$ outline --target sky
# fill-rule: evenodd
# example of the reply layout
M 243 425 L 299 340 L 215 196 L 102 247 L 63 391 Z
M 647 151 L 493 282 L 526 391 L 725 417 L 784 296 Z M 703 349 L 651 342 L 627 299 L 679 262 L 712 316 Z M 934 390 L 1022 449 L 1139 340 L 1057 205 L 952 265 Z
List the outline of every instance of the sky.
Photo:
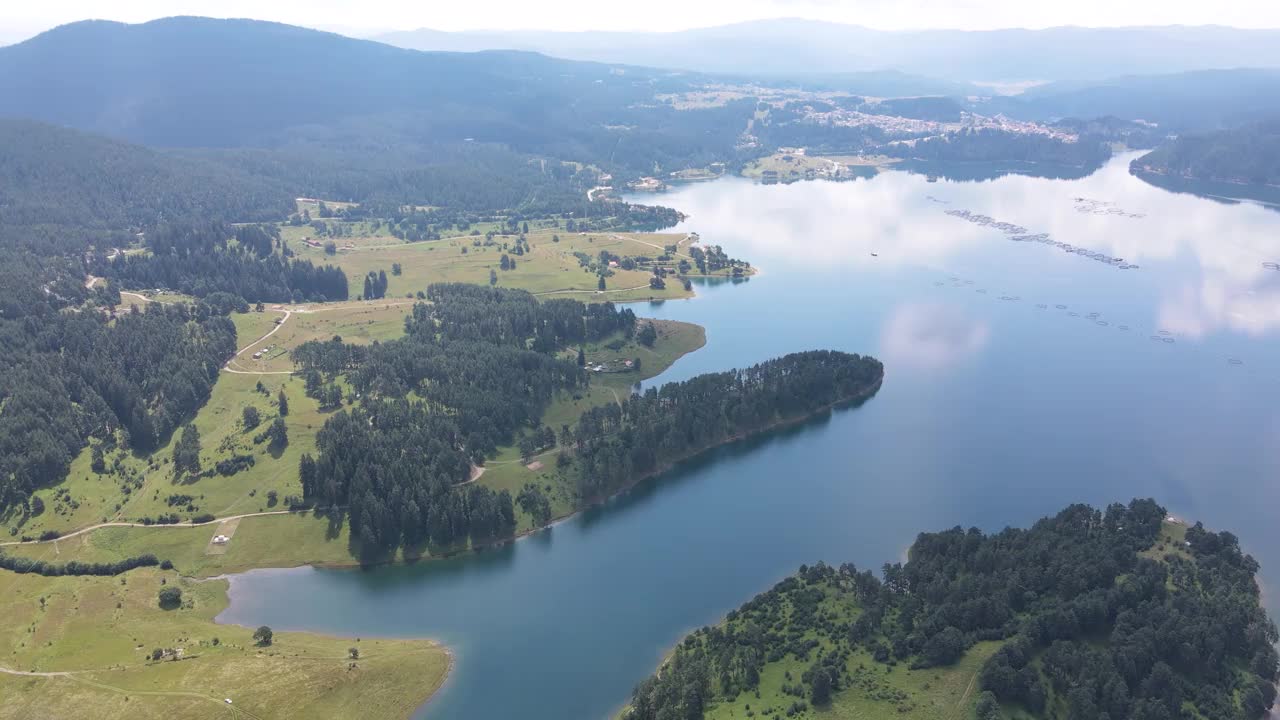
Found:
M 137 22 L 175 15 L 196 15 L 264 19 L 358 35 L 426 27 L 443 30 L 491 29 L 610 30 L 669 31 L 775 17 L 796 17 L 858 24 L 885 30 L 938 28 L 983 29 L 1017 27 L 1215 24 L 1254 28 L 1280 28 L 1280 3 L 1273 0 L 1075 0 L 1068 2 L 1048 0 L 696 0 L 647 0 L 643 4 L 594 0 L 470 0 L 460 3 L 450 0 L 203 0 L 42 0 L 37 2 L 6 1 L 0 16 L 0 43 L 14 42 L 67 22 L 92 18 Z

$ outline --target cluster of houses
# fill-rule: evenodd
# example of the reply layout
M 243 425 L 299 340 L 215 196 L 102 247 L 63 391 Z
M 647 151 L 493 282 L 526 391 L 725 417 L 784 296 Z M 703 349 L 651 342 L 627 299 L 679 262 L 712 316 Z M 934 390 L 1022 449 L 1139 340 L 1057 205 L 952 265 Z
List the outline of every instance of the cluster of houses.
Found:
M 628 371 L 632 369 L 634 364 L 632 360 L 623 360 L 621 361 L 614 361 L 611 363 L 599 363 L 592 365 L 587 365 L 585 369 L 591 372 L 601 373 L 606 372 L 617 372 Z
M 259 360 L 264 358 L 275 346 L 273 345 L 268 345 L 257 351 L 251 356 L 255 360 Z M 277 323 L 278 325 L 281 319 L 277 319 Z
M 667 188 L 666 184 L 660 179 L 653 177 L 644 177 L 637 180 L 631 181 L 627 183 L 628 188 L 636 191 L 655 192 L 663 191 Z

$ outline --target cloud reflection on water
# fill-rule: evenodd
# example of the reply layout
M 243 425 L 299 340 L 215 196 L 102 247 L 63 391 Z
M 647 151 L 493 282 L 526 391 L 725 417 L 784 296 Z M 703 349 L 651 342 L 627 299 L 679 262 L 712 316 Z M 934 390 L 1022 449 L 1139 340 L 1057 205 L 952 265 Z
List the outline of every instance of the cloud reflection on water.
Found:
M 1131 319 L 1199 339 L 1222 330 L 1256 336 L 1280 330 L 1280 272 L 1265 268 L 1262 263 L 1280 261 L 1280 212 L 1250 203 L 1233 205 L 1164 190 L 1128 174 L 1126 154 L 1084 180 L 1070 181 L 1011 175 L 987 181 L 929 183 L 924 176 L 895 170 L 848 183 L 816 181 L 783 186 L 759 186 L 738 178 L 718 182 L 740 184 L 732 194 L 705 186 L 686 187 L 661 201 L 691 213 L 690 228 L 703 231 L 704 242 L 723 243 L 736 255 L 760 264 L 823 273 L 927 267 L 947 272 L 994 271 L 993 282 L 1008 278 L 1070 278 L 1072 291 L 1141 301 L 1148 316 Z M 1139 270 L 1119 270 L 1037 243 L 1011 243 L 1002 233 L 945 215 L 946 209 L 965 209 L 1024 226 L 1029 231 L 1141 265 Z M 1112 203 L 1142 218 L 1093 214 L 1076 210 L 1079 196 Z
M 936 372 L 951 366 L 982 349 L 989 339 L 990 331 L 987 323 L 971 317 L 956 307 L 938 303 L 923 302 L 903 304 L 895 309 L 886 322 L 877 355 L 890 367 L 903 367 L 930 372 Z

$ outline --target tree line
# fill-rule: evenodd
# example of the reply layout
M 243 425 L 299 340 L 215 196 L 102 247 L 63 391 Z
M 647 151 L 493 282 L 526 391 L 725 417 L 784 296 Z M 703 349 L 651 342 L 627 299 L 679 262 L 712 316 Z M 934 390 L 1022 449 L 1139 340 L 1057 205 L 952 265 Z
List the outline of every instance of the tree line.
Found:
M 636 479 L 693 453 L 770 427 L 778 423 L 804 417 L 827 406 L 870 393 L 883 377 L 883 365 L 873 357 L 832 351 L 811 351 L 791 354 L 743 369 L 701 375 L 686 381 L 665 384 L 628 397 L 624 402 L 587 409 L 573 428 L 562 429 L 562 453 L 575 464 L 579 494 L 588 498 L 608 494 Z
M 890 156 L 936 162 L 1012 162 L 1045 163 L 1081 167 L 1098 167 L 1112 157 L 1110 146 L 1098 137 L 1082 135 L 1074 143 L 1040 134 L 1007 132 L 993 129 L 974 129 L 968 128 L 956 133 L 920 139 L 911 144 L 902 143 L 882 146 L 879 150 Z
M 227 293 L 250 302 L 301 302 L 347 300 L 349 280 L 340 268 L 329 265 L 316 266 L 311 261 L 288 258 L 281 244 L 281 252 L 272 252 L 279 236 L 260 228 L 250 231 L 241 228 L 235 233 L 245 241 L 229 244 L 233 232 L 219 221 L 201 224 L 171 223 L 150 228 L 144 235 L 149 253 L 119 255 L 110 259 L 100 253 L 95 255 L 94 273 L 110 278 L 125 288 L 163 288 L 202 298 L 214 293 Z
M 71 576 L 114 576 L 141 567 L 165 566 L 167 570 L 173 566 L 169 561 L 160 562 L 154 554 L 146 554 L 127 558 L 111 563 L 90 563 L 78 561 L 70 561 L 66 563 L 56 563 L 24 557 L 10 555 L 0 552 L 0 568 L 19 574 L 37 574 L 48 577 Z

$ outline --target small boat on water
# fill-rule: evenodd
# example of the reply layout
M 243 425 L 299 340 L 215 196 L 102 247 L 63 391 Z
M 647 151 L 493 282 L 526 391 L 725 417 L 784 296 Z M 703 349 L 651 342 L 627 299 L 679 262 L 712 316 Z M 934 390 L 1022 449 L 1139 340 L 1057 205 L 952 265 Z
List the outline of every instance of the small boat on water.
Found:
M 878 254 L 874 252 L 872 252 L 869 254 L 873 257 L 878 257 Z

